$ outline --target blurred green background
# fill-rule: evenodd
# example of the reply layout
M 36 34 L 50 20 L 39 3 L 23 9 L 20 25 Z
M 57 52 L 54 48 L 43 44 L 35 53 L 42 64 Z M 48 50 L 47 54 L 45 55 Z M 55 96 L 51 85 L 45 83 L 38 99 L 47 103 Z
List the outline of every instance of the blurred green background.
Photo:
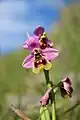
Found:
M 60 92 L 57 93 L 56 98 L 56 103 L 57 115 L 59 120 L 80 120 L 80 108 L 79 104 L 78 107 L 76 104 L 76 107 L 74 105 L 80 100 L 80 5 L 79 3 L 77 4 L 71 4 L 64 8 L 60 10 L 60 20 L 55 24 L 55 28 L 53 24 L 50 25 L 48 34 L 49 38 L 53 41 L 54 45 L 54 47 L 60 50 L 60 54 L 58 58 L 54 61 L 51 63 L 53 63 L 53 67 L 50 72 L 51 79 L 55 82 L 55 84 L 59 81 L 64 77 L 68 75 L 69 76 L 70 76 L 72 80 L 72 84 L 74 91 L 71 99 L 64 99 L 60 96 Z M 14 114 L 9 110 L 11 104 L 21 108 L 24 112 L 34 120 L 38 119 L 39 115 L 39 111 L 40 105 L 39 100 L 45 91 L 46 86 L 45 85 L 45 80 L 43 72 L 42 72 L 38 75 L 34 75 L 30 69 L 28 70 L 23 68 L 21 64 L 23 60 L 28 53 L 24 50 L 21 49 L 14 52 L 12 52 L 6 55 L 1 55 L 0 58 L 0 120 L 16 120 L 16 118 Z M 67 112 L 66 110 L 73 106 L 75 107 L 75 108 L 70 111 Z M 66 112 L 65 113 L 65 114 L 62 113 Z

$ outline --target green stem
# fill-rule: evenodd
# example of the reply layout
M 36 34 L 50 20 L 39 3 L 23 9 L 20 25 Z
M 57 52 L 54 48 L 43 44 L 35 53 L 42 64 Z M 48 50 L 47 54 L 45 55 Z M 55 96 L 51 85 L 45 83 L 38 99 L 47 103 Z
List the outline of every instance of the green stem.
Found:
M 56 93 L 59 89 L 61 82 L 58 83 L 58 84 L 52 87 L 54 92 L 55 95 Z
M 51 87 L 50 83 L 49 74 L 49 70 L 44 70 L 45 80 L 46 78 L 46 84 L 49 89 Z
M 56 106 L 55 101 L 55 94 L 53 90 L 52 91 L 51 103 L 52 105 L 52 120 L 56 120 L 56 107 L 55 104 Z M 52 87 L 51 82 L 49 76 L 49 71 L 48 70 L 44 70 L 45 80 L 46 78 L 46 83 L 48 88 Z M 53 89 L 54 89 L 54 88 L 53 87 Z
M 52 120 L 56 120 L 56 110 L 55 97 L 55 93 L 53 93 L 53 97 L 51 102 L 52 106 Z

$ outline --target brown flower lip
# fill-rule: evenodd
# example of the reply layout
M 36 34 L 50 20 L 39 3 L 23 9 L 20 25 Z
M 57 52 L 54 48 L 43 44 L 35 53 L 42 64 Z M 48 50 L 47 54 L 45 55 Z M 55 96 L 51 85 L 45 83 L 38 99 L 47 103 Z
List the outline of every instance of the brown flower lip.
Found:
M 34 65 L 37 69 L 38 67 L 38 66 L 42 64 L 42 65 L 46 65 L 47 63 L 46 59 L 42 57 L 40 59 L 34 62 Z
M 37 69 L 38 67 L 38 66 L 42 64 L 42 65 L 46 65 L 47 64 L 47 60 L 43 57 L 45 56 L 42 56 L 38 50 L 36 48 L 34 54 L 35 58 L 34 65 Z

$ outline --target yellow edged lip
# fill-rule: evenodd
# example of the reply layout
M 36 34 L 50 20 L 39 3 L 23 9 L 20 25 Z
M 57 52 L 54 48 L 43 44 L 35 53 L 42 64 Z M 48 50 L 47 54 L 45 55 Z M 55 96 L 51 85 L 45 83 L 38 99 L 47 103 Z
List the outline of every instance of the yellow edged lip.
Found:
M 33 71 L 36 75 L 37 74 L 43 69 L 47 70 L 51 69 L 52 65 L 51 62 L 47 61 L 47 64 L 46 65 L 40 64 L 37 69 L 34 65 L 33 67 Z

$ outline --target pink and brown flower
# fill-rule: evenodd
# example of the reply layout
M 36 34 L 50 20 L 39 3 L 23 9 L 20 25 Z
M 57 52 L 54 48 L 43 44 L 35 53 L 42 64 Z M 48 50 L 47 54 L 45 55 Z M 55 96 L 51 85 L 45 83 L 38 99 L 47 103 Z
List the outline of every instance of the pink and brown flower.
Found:
M 72 97 L 72 95 L 73 89 L 71 85 L 72 85 L 71 81 L 69 77 L 66 77 L 68 78 L 63 78 L 65 79 L 61 80 L 60 90 L 61 92 L 61 96 L 64 97 L 69 96 L 67 97 Z
M 48 104 L 49 102 L 50 97 L 50 93 L 52 89 L 52 87 L 48 89 L 44 95 L 44 96 L 41 97 L 40 102 L 42 106 L 44 106 Z
M 22 64 L 24 68 L 32 68 L 34 73 L 39 73 L 41 70 L 42 69 L 48 70 L 51 69 L 52 66 L 51 61 L 52 60 L 54 60 L 58 55 L 58 50 L 51 48 L 47 48 L 43 50 L 39 49 L 40 48 L 35 48 L 30 55 L 27 56 L 24 60 Z
M 47 34 L 44 29 L 43 27 L 39 26 L 35 28 L 37 29 L 34 30 L 34 35 L 38 36 L 39 37 L 40 47 L 42 49 L 46 49 L 44 48 L 48 47 L 52 48 L 53 47 L 53 43 L 48 39 Z

